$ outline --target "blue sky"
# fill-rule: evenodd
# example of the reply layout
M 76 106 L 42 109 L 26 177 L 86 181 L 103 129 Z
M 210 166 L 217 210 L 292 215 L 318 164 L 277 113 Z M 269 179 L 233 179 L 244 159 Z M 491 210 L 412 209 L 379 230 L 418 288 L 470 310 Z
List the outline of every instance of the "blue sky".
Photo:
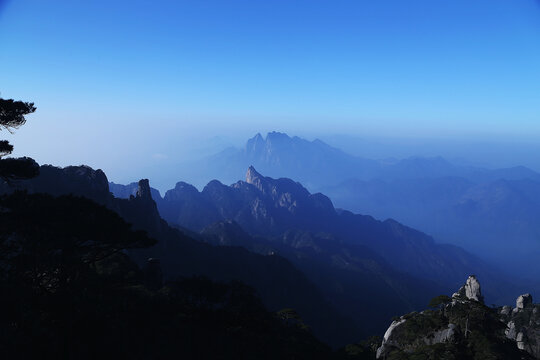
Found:
M 35 101 L 39 111 L 11 139 L 19 153 L 31 155 L 39 161 L 62 165 L 88 163 L 118 177 L 134 166 L 173 157 L 178 159 L 191 158 L 204 140 L 216 136 L 239 139 L 272 129 L 312 137 L 322 134 L 427 137 L 510 137 L 534 141 L 540 134 L 540 3 L 536 0 L 424 0 L 320 1 L 316 0 L 228 1 L 54 1 L 0 0 L 0 96 Z

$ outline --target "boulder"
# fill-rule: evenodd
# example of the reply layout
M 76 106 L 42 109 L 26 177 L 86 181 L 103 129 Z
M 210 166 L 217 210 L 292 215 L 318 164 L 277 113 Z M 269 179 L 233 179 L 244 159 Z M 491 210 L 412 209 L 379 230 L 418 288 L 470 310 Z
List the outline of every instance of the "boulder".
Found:
M 514 321 L 510 321 L 507 325 L 505 332 L 506 337 L 510 339 L 515 340 L 517 336 L 517 333 Z
M 521 295 L 516 299 L 516 309 L 523 309 L 528 306 L 532 305 L 533 302 L 531 293 L 530 295 L 529 293 Z
M 397 339 L 395 339 L 395 330 L 407 321 L 402 318 L 400 320 L 396 320 L 392 322 L 389 328 L 385 332 L 381 346 L 377 349 L 376 358 L 378 359 L 382 357 L 384 358 L 390 350 L 398 345 Z
M 480 284 L 475 275 L 470 275 L 467 280 L 465 285 L 460 288 L 457 292 L 452 295 L 452 298 L 457 299 L 461 298 L 465 298 L 469 300 L 474 300 L 483 303 L 484 299 L 481 293 L 481 289 Z

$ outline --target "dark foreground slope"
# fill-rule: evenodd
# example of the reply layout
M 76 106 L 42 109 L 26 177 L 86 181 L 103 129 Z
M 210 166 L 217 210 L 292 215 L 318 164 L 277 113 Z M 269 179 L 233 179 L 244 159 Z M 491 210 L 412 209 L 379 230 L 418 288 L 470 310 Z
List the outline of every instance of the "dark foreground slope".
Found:
M 114 210 L 137 229 L 143 229 L 153 238 L 157 240 L 157 244 L 150 248 L 142 250 L 130 250 L 130 256 L 141 266 L 145 266 L 148 257 L 159 258 L 166 281 L 182 276 L 204 276 L 217 281 L 228 281 L 237 280 L 253 287 L 269 310 L 276 311 L 285 308 L 294 308 L 313 330 L 315 335 L 333 345 L 341 345 L 357 339 L 365 334 L 355 328 L 345 315 L 338 312 L 326 301 L 320 291 L 312 284 L 302 272 L 281 256 L 255 254 L 241 247 L 217 247 L 197 241 L 170 227 L 160 217 L 155 204 L 151 197 L 148 181 L 141 181 L 141 186 L 134 197 L 127 199 L 116 199 L 109 193 L 107 178 L 103 172 L 86 167 L 69 167 L 62 169 L 50 166 L 42 166 L 40 175 L 36 178 L 18 183 L 18 187 L 33 192 L 49 193 L 53 195 L 72 194 L 89 198 Z M 14 190 L 4 186 L 3 191 L 8 192 Z
M 5 359 L 79 359 L 114 358 L 147 359 L 170 358 L 201 359 L 328 359 L 333 355 L 328 347 L 318 341 L 297 322 L 290 322 L 265 310 L 253 289 L 237 282 L 216 283 L 204 278 L 179 279 L 162 284 L 155 265 L 142 271 L 124 254 L 125 250 L 149 246 L 156 242 L 140 231 L 136 232 L 114 212 L 89 200 L 70 196 L 53 197 L 43 194 L 17 193 L 0 198 L 0 352 Z

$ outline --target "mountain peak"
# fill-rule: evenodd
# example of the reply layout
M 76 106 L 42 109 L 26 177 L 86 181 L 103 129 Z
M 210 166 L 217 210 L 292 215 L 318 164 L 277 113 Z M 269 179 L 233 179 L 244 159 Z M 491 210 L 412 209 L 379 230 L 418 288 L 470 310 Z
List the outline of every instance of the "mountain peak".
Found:
M 267 143 L 268 141 L 285 140 L 291 140 L 291 138 L 285 133 L 273 131 L 268 133 L 267 134 L 266 139 Z
M 262 137 L 260 133 L 257 133 L 254 137 L 248 140 L 246 144 L 246 149 L 247 153 L 256 153 L 257 151 L 261 151 L 261 150 L 265 145 L 265 141 L 263 137 Z
M 147 199 L 152 199 L 151 194 L 151 192 L 148 179 L 141 179 L 138 183 L 138 189 L 136 193 L 136 197 L 138 198 Z
M 247 171 L 246 174 L 246 182 L 249 184 L 256 185 L 256 184 L 263 176 L 259 173 L 256 170 L 253 166 L 250 166 Z

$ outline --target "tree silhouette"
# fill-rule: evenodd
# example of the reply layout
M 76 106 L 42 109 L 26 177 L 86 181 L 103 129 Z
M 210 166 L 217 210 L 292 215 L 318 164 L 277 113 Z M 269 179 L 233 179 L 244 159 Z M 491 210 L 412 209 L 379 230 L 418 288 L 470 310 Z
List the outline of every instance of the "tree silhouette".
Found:
M 0 178 L 6 181 L 10 181 L 34 177 L 38 175 L 39 171 L 39 165 L 32 159 L 27 157 L 19 158 L 14 158 L 2 159 L 13 152 L 13 146 L 6 140 L 0 140 Z M 16 129 L 25 124 L 26 120 L 25 116 L 34 112 L 36 108 L 33 103 L 0 98 L 0 130 L 6 130 L 11 133 Z

